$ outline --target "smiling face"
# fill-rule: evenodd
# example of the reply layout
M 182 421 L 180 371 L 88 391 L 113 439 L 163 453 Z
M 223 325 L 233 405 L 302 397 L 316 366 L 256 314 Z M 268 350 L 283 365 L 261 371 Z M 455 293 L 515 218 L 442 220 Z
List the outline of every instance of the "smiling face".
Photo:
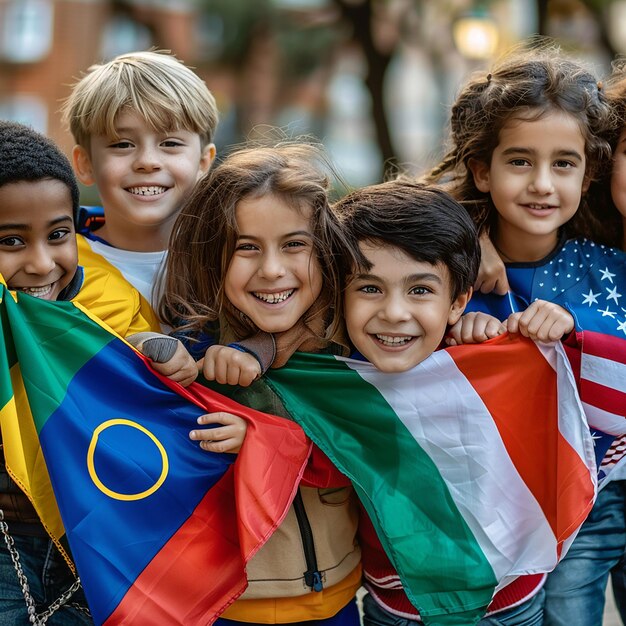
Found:
M 19 291 L 47 300 L 56 300 L 63 289 L 69 285 L 77 269 L 77 251 L 73 218 L 73 206 L 70 191 L 63 182 L 53 179 L 43 179 L 38 181 L 21 181 L 0 186 L 0 271 L 10 289 Z
M 444 264 L 433 265 L 428 263 L 416 261 L 400 249 L 387 245 L 362 242 L 359 246 L 363 254 L 372 265 L 370 270 L 353 276 L 345 291 L 345 320 L 348 334 L 356 349 L 379 370 L 385 372 L 401 372 L 412 368 L 429 356 L 440 344 L 445 333 L 447 325 L 455 323 L 461 315 L 469 298 L 469 294 L 463 294 L 452 301 L 449 271 Z
M 200 177 L 208 171 L 215 155 L 213 143 L 203 149 L 199 134 L 182 129 L 165 132 L 156 131 L 137 113 L 126 110 L 118 115 L 115 125 L 117 137 L 98 135 L 91 138 L 89 150 L 77 145 L 73 152 L 74 167 L 81 182 L 88 185 L 96 183 L 106 216 L 106 222 L 98 234 L 115 247 L 140 251 L 162 250 L 166 248 L 171 229 L 184 200 Z
M 471 161 L 470 165 L 476 186 L 482 192 L 489 193 L 498 213 L 496 244 L 508 261 L 534 261 L 545 257 L 557 245 L 558 229 L 576 213 L 583 193 L 588 185 L 585 176 L 585 140 L 578 122 L 573 116 L 559 112 L 550 112 L 537 119 L 515 119 L 505 125 L 499 134 L 499 142 L 492 155 L 490 165 Z
M 319 297 L 322 287 L 322 274 L 316 254 L 310 217 L 310 209 L 299 210 L 286 203 L 284 199 L 272 194 L 267 194 L 259 197 L 247 198 L 237 203 L 236 218 L 238 233 L 235 249 L 227 270 L 224 282 L 225 295 L 234 306 L 250 318 L 260 330 L 275 333 L 291 329 Z

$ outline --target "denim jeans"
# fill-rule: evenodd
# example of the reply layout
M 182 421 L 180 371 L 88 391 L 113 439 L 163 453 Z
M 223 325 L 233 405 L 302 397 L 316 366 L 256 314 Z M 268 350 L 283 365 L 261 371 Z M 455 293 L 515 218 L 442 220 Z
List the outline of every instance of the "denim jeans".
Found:
M 616 602 L 622 621 L 626 624 L 626 561 L 625 557 L 626 541 L 626 481 L 617 480 L 610 483 L 600 491 L 597 501 L 564 559 L 548 577 L 546 585 L 545 626 L 602 626 L 605 601 L 605 591 L 609 575 L 611 575 Z
M 477 626 L 543 626 L 543 610 L 544 592 L 542 590 L 527 601 L 520 605 L 489 617 L 485 617 L 478 622 Z M 363 599 L 363 626 L 416 626 L 419 622 L 395 616 L 381 608 L 368 592 Z
M 57 548 L 48 538 L 41 537 L 13 536 L 20 558 L 21 565 L 28 580 L 30 592 L 34 599 L 37 613 L 45 611 L 50 604 L 72 585 L 74 577 Z M 0 626 L 26 626 L 30 624 L 23 594 L 11 557 L 4 541 L 4 537 L 0 535 Z M 64 605 L 49 618 L 46 623 L 51 626 L 93 626 L 93 622 L 88 614 L 72 606 Z M 81 587 L 69 598 L 69 604 L 87 608 L 87 603 Z

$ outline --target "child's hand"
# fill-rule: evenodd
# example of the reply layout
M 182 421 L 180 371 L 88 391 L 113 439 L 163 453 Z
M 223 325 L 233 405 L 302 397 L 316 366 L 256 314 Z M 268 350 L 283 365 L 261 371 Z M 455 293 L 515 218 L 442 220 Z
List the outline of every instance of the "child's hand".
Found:
M 500 295 L 505 295 L 509 289 L 508 281 L 504 264 L 497 252 L 487 233 L 482 233 L 479 238 L 481 250 L 481 261 L 477 278 L 474 287 L 475 290 L 486 294 L 493 292 Z
M 569 334 L 574 328 L 574 320 L 571 314 L 557 304 L 541 300 L 535 300 L 525 311 L 512 314 L 506 321 L 507 330 L 511 333 L 519 333 L 536 341 L 549 342 L 560 340 L 563 336 Z
M 162 375 L 186 387 L 196 380 L 198 369 L 196 363 L 184 346 L 179 340 L 175 340 L 177 343 L 174 353 L 169 359 L 164 362 L 153 361 L 152 364 L 153 369 Z
M 200 425 L 215 424 L 223 424 L 219 427 L 195 430 L 191 431 L 189 435 L 190 439 L 200 441 L 200 447 L 207 451 L 222 453 L 223 452 L 236 453 L 240 450 L 246 435 L 247 427 L 247 421 L 240 417 L 226 412 L 217 412 L 200 416 L 197 421 Z
M 496 318 L 483 312 L 470 312 L 463 315 L 454 325 L 450 327 L 445 339 L 446 345 L 451 346 L 475 343 L 480 343 L 504 333 L 506 330 L 505 326 Z
M 206 380 L 214 380 L 221 384 L 248 386 L 261 375 L 261 367 L 259 361 L 251 354 L 227 346 L 213 345 L 208 348 L 203 359 L 197 364 Z
M 143 332 L 127 336 L 126 340 L 144 355 L 152 361 L 151 365 L 155 371 L 186 387 L 196 379 L 198 370 L 194 360 L 179 340 L 173 337 L 153 332 Z

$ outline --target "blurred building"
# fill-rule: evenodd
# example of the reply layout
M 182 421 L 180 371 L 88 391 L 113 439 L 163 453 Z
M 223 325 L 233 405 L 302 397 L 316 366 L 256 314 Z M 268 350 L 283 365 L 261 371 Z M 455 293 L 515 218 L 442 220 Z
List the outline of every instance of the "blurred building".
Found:
M 194 42 L 196 13 L 194 0 L 0 0 L 0 119 L 11 119 L 29 124 L 52 138 L 68 153 L 73 141 L 66 130 L 61 127 L 59 111 L 61 101 L 68 95 L 70 86 L 91 63 L 109 59 L 120 53 L 155 46 L 171 50 L 186 61 L 192 60 L 196 47 Z

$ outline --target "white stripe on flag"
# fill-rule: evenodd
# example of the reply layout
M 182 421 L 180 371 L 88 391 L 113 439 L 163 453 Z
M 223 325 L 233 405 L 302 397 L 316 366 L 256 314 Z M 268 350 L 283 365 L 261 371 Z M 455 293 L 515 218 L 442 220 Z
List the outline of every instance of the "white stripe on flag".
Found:
M 622 416 L 609 412 L 583 401 L 583 405 L 587 418 L 590 427 L 596 429 L 600 430 L 608 434 L 618 436 L 626 434 L 626 419 Z
M 446 351 L 438 351 L 407 374 L 385 374 L 377 371 L 369 364 L 347 360 L 347 365 L 359 372 L 364 379 L 377 388 L 438 469 L 447 485 L 457 507 L 499 579 L 506 575 L 522 575 L 530 569 L 548 571 L 556 564 L 557 554 L 555 537 L 539 505 L 513 465 L 489 412 L 469 382 L 458 369 Z
M 614 389 L 626 394 L 626 365 L 613 360 L 597 356 L 587 354 L 583 352 L 581 359 L 581 378 Z
M 558 387 L 558 420 L 560 433 L 570 444 L 582 460 L 589 468 L 595 468 L 595 461 L 594 444 L 587 427 L 587 414 L 578 394 L 576 380 L 569 361 L 561 343 L 555 342 L 548 344 L 537 342 L 535 345 L 556 373 Z M 594 480 L 596 479 L 597 471 L 592 469 L 591 474 Z

